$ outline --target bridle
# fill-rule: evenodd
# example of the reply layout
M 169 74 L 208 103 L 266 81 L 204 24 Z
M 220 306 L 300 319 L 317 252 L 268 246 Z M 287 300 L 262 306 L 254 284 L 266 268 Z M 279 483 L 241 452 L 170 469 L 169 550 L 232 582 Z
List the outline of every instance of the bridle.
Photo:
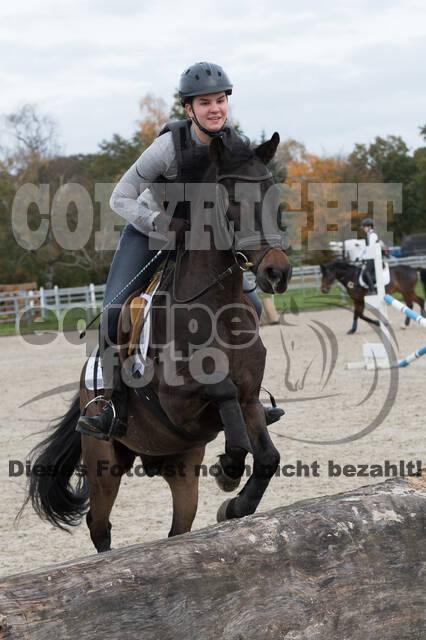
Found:
M 272 246 L 268 241 L 268 245 L 254 263 L 250 261 L 243 251 L 236 249 L 232 243 L 231 250 L 234 260 L 233 264 L 218 275 L 214 280 L 195 295 L 185 299 L 177 297 L 177 282 L 181 267 L 181 263 L 184 252 L 179 246 L 177 250 L 176 263 L 173 278 L 173 298 L 177 303 L 182 304 L 192 302 L 217 285 L 223 288 L 222 281 L 229 276 L 238 270 L 245 271 L 251 270 L 255 275 L 255 286 L 244 293 L 249 293 L 253 291 L 257 288 L 257 272 L 261 263 L 271 249 L 279 248 L 285 252 L 280 243 Z M 247 176 L 236 174 L 219 174 L 216 170 L 216 184 L 220 184 L 221 180 L 228 179 L 234 179 L 243 182 L 263 182 L 272 178 L 272 174 L 268 171 L 268 173 L 261 176 Z M 224 214 L 229 230 L 231 222 L 225 210 Z

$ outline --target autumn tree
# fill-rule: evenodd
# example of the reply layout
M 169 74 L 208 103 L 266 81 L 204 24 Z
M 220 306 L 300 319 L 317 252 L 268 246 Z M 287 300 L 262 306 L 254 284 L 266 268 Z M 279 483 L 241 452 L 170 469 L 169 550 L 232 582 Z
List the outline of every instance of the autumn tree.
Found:
M 7 237 L 10 244 L 3 270 L 9 281 L 36 280 L 47 288 L 52 288 L 54 284 L 79 284 L 83 281 L 90 282 L 99 265 L 99 257 L 93 249 L 93 230 L 92 219 L 93 201 L 88 192 L 90 183 L 78 158 L 74 156 L 66 157 L 59 155 L 55 122 L 48 116 L 41 114 L 35 105 L 25 105 L 15 114 L 9 114 L 6 118 L 10 137 L 14 143 L 8 150 L 7 158 L 3 165 L 7 164 L 9 181 L 13 183 L 13 197 L 9 198 L 7 209 L 3 213 Z M 76 248 L 60 240 L 68 231 L 71 236 L 81 220 L 87 221 L 84 237 L 88 239 Z M 47 194 L 47 204 L 44 199 L 43 214 L 48 210 L 49 217 L 41 220 L 38 206 L 25 193 Z M 45 233 L 40 242 L 31 242 L 32 232 L 42 226 L 46 225 Z M 61 196 L 72 184 L 77 185 L 73 189 L 73 194 L 65 204 Z
M 177 89 L 173 95 L 173 102 L 171 110 L 169 119 L 173 121 L 174 120 L 187 120 L 187 114 L 185 109 L 182 105 L 180 95 Z
M 142 115 L 142 119 L 137 122 L 139 134 L 141 140 L 142 148 L 145 148 L 151 144 L 158 135 L 161 129 L 167 121 L 167 106 L 163 98 L 155 96 L 151 94 L 146 94 L 142 99 L 139 104 Z
M 402 183 L 402 214 L 393 214 L 392 207 L 388 212 L 388 227 L 394 232 L 396 241 L 400 240 L 404 234 L 416 232 L 422 217 L 422 211 L 417 199 L 416 190 L 416 176 L 418 172 L 418 166 L 415 158 L 410 154 L 409 149 L 403 139 L 399 136 L 390 135 L 385 138 L 377 136 L 374 141 L 368 145 L 362 144 L 356 144 L 354 150 L 348 157 L 348 169 L 355 182 Z M 359 219 L 363 216 L 360 214 Z

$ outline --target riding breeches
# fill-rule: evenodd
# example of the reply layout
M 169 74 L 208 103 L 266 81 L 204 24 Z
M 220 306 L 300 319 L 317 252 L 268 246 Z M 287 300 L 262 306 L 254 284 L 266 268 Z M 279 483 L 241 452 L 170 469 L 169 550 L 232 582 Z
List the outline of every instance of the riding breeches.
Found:
M 154 257 L 157 251 L 149 248 L 149 237 L 139 231 L 132 225 L 128 223 L 124 228 L 110 268 L 105 290 L 104 305 L 106 305 L 116 296 L 113 304 L 103 313 L 100 328 L 100 347 L 102 356 L 106 344 L 116 344 L 117 338 L 118 319 L 122 305 L 133 290 L 141 288 L 149 282 L 159 265 L 155 262 L 132 282 L 131 287 L 125 288 L 126 284 Z M 254 290 L 245 294 L 254 306 L 259 317 L 262 311 L 262 303 Z M 249 283 L 244 277 L 244 291 L 251 288 Z

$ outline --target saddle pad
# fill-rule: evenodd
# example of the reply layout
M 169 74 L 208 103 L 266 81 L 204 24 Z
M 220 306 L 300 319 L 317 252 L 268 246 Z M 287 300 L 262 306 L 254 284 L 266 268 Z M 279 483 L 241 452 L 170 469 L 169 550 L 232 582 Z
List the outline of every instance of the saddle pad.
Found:
M 142 325 L 148 301 L 155 293 L 163 272 L 158 272 L 151 281 L 144 292 L 132 299 L 130 303 L 130 317 L 132 329 L 131 330 L 130 343 L 128 349 L 128 355 L 130 356 L 138 343 Z
M 390 281 L 390 273 L 389 266 L 387 265 L 386 264 L 383 270 L 383 280 L 384 286 L 388 285 Z M 367 289 L 368 289 L 368 285 L 365 282 L 362 276 L 363 272 L 362 270 L 361 270 L 359 278 L 359 284 L 363 287 Z
M 157 289 L 160 282 L 160 276 L 153 280 L 148 288 L 146 293 L 142 293 L 132 301 L 133 305 L 134 300 L 143 300 L 143 305 L 135 305 L 136 312 L 142 312 L 139 317 L 135 318 L 136 322 L 139 321 L 139 329 L 144 317 L 147 317 L 141 329 L 139 340 L 140 353 L 135 350 L 132 372 L 138 371 L 143 375 L 149 343 L 150 329 L 150 309 L 153 297 Z M 88 390 L 103 389 L 103 384 L 102 365 L 101 360 L 98 356 L 99 348 L 97 344 L 88 358 L 85 374 L 85 385 Z M 95 369 L 96 371 L 96 386 L 95 383 Z
M 134 360 L 132 367 L 132 373 L 139 371 L 142 376 L 145 368 L 146 359 L 149 343 L 151 323 L 151 315 L 150 313 L 152 300 L 161 280 L 159 278 L 152 289 L 151 287 L 150 293 L 141 293 L 139 297 L 145 300 L 145 304 L 143 310 L 143 315 L 144 321 L 139 337 L 139 349 L 135 351 L 133 356 Z

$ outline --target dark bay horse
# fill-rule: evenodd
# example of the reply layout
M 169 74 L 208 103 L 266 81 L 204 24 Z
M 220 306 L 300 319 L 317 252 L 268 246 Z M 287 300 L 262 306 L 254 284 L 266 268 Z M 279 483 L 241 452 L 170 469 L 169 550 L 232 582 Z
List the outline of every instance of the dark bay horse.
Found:
M 279 454 L 268 434 L 264 412 L 259 396 L 265 364 L 266 351 L 258 334 L 257 317 L 251 304 L 243 294 L 243 269 L 249 268 L 255 273 L 258 286 L 265 292 L 285 292 L 291 275 L 291 265 L 281 246 L 276 221 L 279 202 L 272 196 L 273 181 L 266 165 L 276 152 L 280 137 L 276 134 L 254 151 L 246 145 L 230 150 L 219 137 L 212 140 L 210 147 L 212 165 L 205 179 L 224 195 L 222 227 L 236 231 L 230 248 L 217 248 L 213 241 L 207 250 L 197 248 L 178 253 L 175 270 L 161 288 L 158 305 L 153 304 L 150 346 L 148 352 L 152 376 L 150 384 L 174 429 L 168 427 L 147 409 L 134 389 L 130 389 L 127 434 L 104 441 L 76 433 L 75 428 L 81 410 L 95 395 L 85 387 L 83 369 L 80 394 L 50 436 L 37 447 L 35 464 L 55 469 L 57 473 L 30 476 L 28 498 L 39 515 L 59 527 L 77 525 L 85 513 L 92 541 L 98 551 L 109 550 L 111 541 L 109 516 L 118 492 L 122 475 L 131 469 L 136 457 L 140 457 L 147 475 L 161 474 L 170 487 L 173 503 L 173 517 L 169 536 L 190 531 L 197 510 L 199 469 L 208 443 L 223 429 L 225 433 L 226 447 L 216 466 L 218 484 L 225 492 L 236 489 L 244 473 L 246 453 L 252 452 L 254 461 L 252 474 L 238 495 L 224 502 L 218 512 L 218 521 L 254 513 L 279 463 Z M 259 196 L 253 210 L 251 232 L 236 240 L 247 211 L 236 189 L 237 183 L 257 189 Z M 119 343 L 125 342 L 129 333 L 122 311 Z M 77 482 L 74 475 L 82 456 L 84 467 Z M 87 416 L 99 411 L 94 403 L 88 407 Z M 214 235 L 212 228 L 206 227 L 209 239 Z M 195 300 L 195 305 L 182 304 Z M 171 313 L 175 324 L 168 321 Z M 179 269 L 179 278 L 172 277 Z
M 365 302 L 364 298 L 368 294 L 368 290 L 359 284 L 360 268 L 341 260 L 337 260 L 331 263 L 320 265 L 322 276 L 321 289 L 322 293 L 328 293 L 335 280 L 344 285 L 348 294 L 354 302 L 354 312 L 352 328 L 346 333 L 351 334 L 356 332 L 358 318 L 378 326 L 380 322 L 364 315 Z M 417 272 L 418 270 L 426 293 L 426 269 L 417 269 L 404 265 L 390 267 L 390 282 L 385 287 L 386 293 L 391 295 L 398 292 L 402 294 L 405 304 L 412 310 L 414 301 L 420 306 L 421 314 L 425 315 L 425 300 L 416 294 L 415 290 L 417 283 Z M 405 326 L 409 325 L 410 319 L 405 317 Z

